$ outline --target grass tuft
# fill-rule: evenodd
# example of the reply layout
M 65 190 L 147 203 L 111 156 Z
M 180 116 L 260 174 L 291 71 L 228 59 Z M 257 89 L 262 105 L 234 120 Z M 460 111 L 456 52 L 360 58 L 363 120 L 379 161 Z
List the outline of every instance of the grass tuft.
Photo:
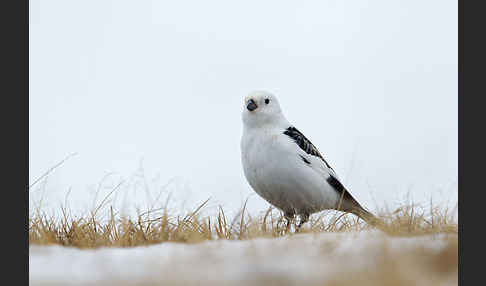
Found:
M 106 197 L 97 207 L 86 216 L 78 217 L 72 217 L 70 213 L 66 208 L 62 208 L 62 217 L 50 216 L 38 209 L 29 217 L 29 244 L 46 245 L 54 244 L 82 248 L 115 247 L 129 247 L 169 242 L 195 243 L 204 241 L 221 239 L 230 240 L 244 240 L 262 237 L 278 237 L 295 234 L 295 227 L 286 232 L 284 216 L 279 212 L 271 207 L 260 215 L 254 217 L 246 211 L 246 202 L 239 213 L 232 218 L 228 218 L 222 207 L 218 208 L 217 214 L 213 216 L 201 216 L 201 211 L 206 205 L 208 200 L 202 203 L 193 211 L 183 215 L 170 213 L 167 207 L 147 210 L 135 217 L 122 216 L 112 206 L 106 207 Z M 391 236 L 412 236 L 443 233 L 457 234 L 458 226 L 449 210 L 434 206 L 426 208 L 417 205 L 409 204 L 393 210 L 384 209 L 377 212 L 377 216 L 381 221 L 376 228 Z M 355 216 L 336 211 L 324 211 L 311 217 L 310 221 L 300 229 L 300 233 L 355 232 L 376 229 Z

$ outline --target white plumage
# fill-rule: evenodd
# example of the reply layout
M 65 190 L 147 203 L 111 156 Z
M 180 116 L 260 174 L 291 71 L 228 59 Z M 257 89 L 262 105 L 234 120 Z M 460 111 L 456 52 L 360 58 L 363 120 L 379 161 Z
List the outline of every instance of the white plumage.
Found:
M 242 161 L 245 177 L 255 192 L 271 204 L 284 212 L 289 222 L 296 214 L 301 216 L 299 227 L 308 220 L 310 214 L 326 209 L 337 209 L 355 214 L 369 222 L 374 216 L 362 208 L 341 183 L 335 172 L 311 142 L 285 118 L 277 98 L 268 92 L 256 91 L 245 97 L 242 115 L 243 123 L 243 134 L 241 140 L 241 151 Z

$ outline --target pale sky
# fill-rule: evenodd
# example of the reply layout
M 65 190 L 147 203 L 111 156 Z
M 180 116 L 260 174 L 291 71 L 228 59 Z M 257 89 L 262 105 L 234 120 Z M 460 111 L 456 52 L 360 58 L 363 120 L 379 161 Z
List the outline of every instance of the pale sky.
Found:
M 278 95 L 286 117 L 310 139 L 340 176 L 355 198 L 368 208 L 403 202 L 407 191 L 416 201 L 436 200 L 457 202 L 457 129 L 457 67 L 457 1 L 396 1 L 214 1 L 102 1 L 30 0 L 29 101 L 29 170 L 31 183 L 51 167 L 71 153 L 78 153 L 49 175 L 43 192 L 38 187 L 30 190 L 31 200 L 38 200 L 42 193 L 48 205 L 56 209 L 69 191 L 69 204 L 82 208 L 91 205 L 96 187 L 105 175 L 113 172 L 100 192 L 102 197 L 121 180 L 125 180 L 116 195 L 119 202 L 129 205 L 155 199 L 164 186 L 191 208 L 211 196 L 211 204 L 235 210 L 253 192 L 244 177 L 240 161 L 241 113 L 243 97 L 252 90 L 263 89 Z M 249 208 L 256 212 L 269 206 L 255 194 L 249 198 Z M 136 174 L 142 164 L 150 191 L 148 195 Z

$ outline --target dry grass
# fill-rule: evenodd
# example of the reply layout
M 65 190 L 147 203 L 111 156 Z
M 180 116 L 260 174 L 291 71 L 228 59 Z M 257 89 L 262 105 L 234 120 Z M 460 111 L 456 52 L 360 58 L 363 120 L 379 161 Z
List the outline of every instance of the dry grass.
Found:
M 335 286 L 354 285 L 457 285 L 458 257 L 458 226 L 449 210 L 431 205 L 427 207 L 408 204 L 393 210 L 383 209 L 376 214 L 382 221 L 377 227 L 387 235 L 380 236 L 374 245 L 363 247 L 352 255 L 337 256 L 333 254 L 339 247 L 340 239 L 322 240 L 321 246 L 314 249 L 321 255 L 314 259 L 315 265 L 322 263 L 330 263 L 337 268 L 322 277 L 311 272 L 305 285 L 331 285 Z M 48 216 L 38 208 L 29 219 L 29 243 L 39 245 L 50 245 L 54 244 L 85 249 L 103 247 L 129 247 L 169 242 L 195 243 L 210 240 L 250 240 L 254 238 L 292 236 L 295 232 L 294 228 L 287 233 L 282 213 L 270 208 L 256 217 L 247 213 L 245 204 L 239 214 L 229 218 L 221 207 L 215 215 L 209 216 L 202 215 L 207 203 L 203 203 L 193 211 L 182 215 L 172 212 L 166 207 L 146 211 L 133 218 L 120 215 L 104 201 L 93 210 L 82 217 L 73 217 L 67 208 L 62 209 L 63 217 Z M 234 281 L 225 280 L 219 276 L 219 271 L 240 260 L 253 264 L 265 265 L 260 256 L 253 254 L 251 246 L 246 252 L 247 256 L 241 258 L 232 256 L 221 261 L 214 258 L 219 256 L 210 250 L 207 244 L 195 245 L 201 252 L 200 257 L 187 256 L 198 261 L 183 260 L 190 258 L 179 257 L 180 261 L 173 264 L 161 264 L 157 270 L 135 280 L 119 281 L 111 281 L 109 276 L 103 278 L 105 282 L 96 285 L 110 284 L 125 285 L 277 285 L 302 285 L 302 281 L 297 281 L 290 270 L 287 274 L 259 272 L 247 277 L 236 276 Z M 375 229 L 354 216 L 335 211 L 325 211 L 312 217 L 300 232 L 313 233 L 358 232 Z M 449 235 L 433 236 L 436 242 L 445 241 L 445 246 L 437 250 L 418 243 L 414 246 L 402 249 L 390 247 L 391 236 L 422 236 L 431 234 L 451 234 Z M 267 256 L 286 257 L 285 247 L 302 250 L 311 248 L 316 246 L 299 244 L 290 240 L 279 240 L 279 246 L 264 248 Z M 177 266 L 186 264 L 202 266 L 212 281 L 184 269 L 182 273 Z M 348 267 L 357 259 L 365 259 L 372 256 L 369 267 L 359 268 Z M 59 280 L 58 286 L 68 281 L 60 275 L 47 284 Z M 296 266 L 307 258 L 299 256 Z M 33 281 L 33 285 L 44 285 L 40 281 Z
M 276 237 L 293 234 L 293 229 L 288 234 L 285 229 L 285 221 L 280 212 L 270 208 L 265 212 L 255 217 L 247 213 L 244 206 L 239 214 L 232 218 L 226 216 L 224 210 L 220 207 L 217 215 L 203 217 L 200 213 L 208 201 L 203 203 L 193 211 L 183 215 L 170 213 L 166 207 L 157 209 L 148 210 L 133 218 L 121 216 L 111 207 L 104 207 L 103 202 L 87 215 L 80 217 L 73 217 L 66 208 L 62 208 L 62 219 L 47 215 L 38 208 L 29 219 L 29 243 L 43 245 L 54 244 L 84 248 L 111 247 L 128 247 L 153 244 L 165 242 L 180 242 L 193 243 L 208 240 L 222 239 L 233 240 L 250 239 L 260 237 Z M 417 205 L 409 204 L 394 210 L 382 210 L 377 213 L 382 222 L 377 228 L 390 235 L 408 236 L 441 233 L 448 233 L 457 234 L 458 228 L 457 224 L 448 210 L 432 206 L 425 208 Z M 335 211 L 325 211 L 317 215 L 312 216 L 310 222 L 303 227 L 300 232 L 337 232 L 360 231 L 374 228 L 352 215 L 348 215 Z

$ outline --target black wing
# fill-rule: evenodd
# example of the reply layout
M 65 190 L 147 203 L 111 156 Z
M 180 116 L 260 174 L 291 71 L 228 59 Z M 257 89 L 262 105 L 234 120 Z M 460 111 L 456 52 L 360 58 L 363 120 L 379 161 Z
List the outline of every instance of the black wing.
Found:
M 344 201 L 348 201 L 353 203 L 359 206 L 359 204 L 352 196 L 342 184 L 342 183 L 331 174 L 327 181 L 329 184 L 330 185 L 342 196 Z
M 292 126 L 289 126 L 283 133 L 291 138 L 292 138 L 297 145 L 308 154 L 318 157 L 325 163 L 328 168 L 334 171 L 331 166 L 330 166 L 319 152 L 316 147 L 312 144 L 310 140 L 305 137 L 298 129 Z

